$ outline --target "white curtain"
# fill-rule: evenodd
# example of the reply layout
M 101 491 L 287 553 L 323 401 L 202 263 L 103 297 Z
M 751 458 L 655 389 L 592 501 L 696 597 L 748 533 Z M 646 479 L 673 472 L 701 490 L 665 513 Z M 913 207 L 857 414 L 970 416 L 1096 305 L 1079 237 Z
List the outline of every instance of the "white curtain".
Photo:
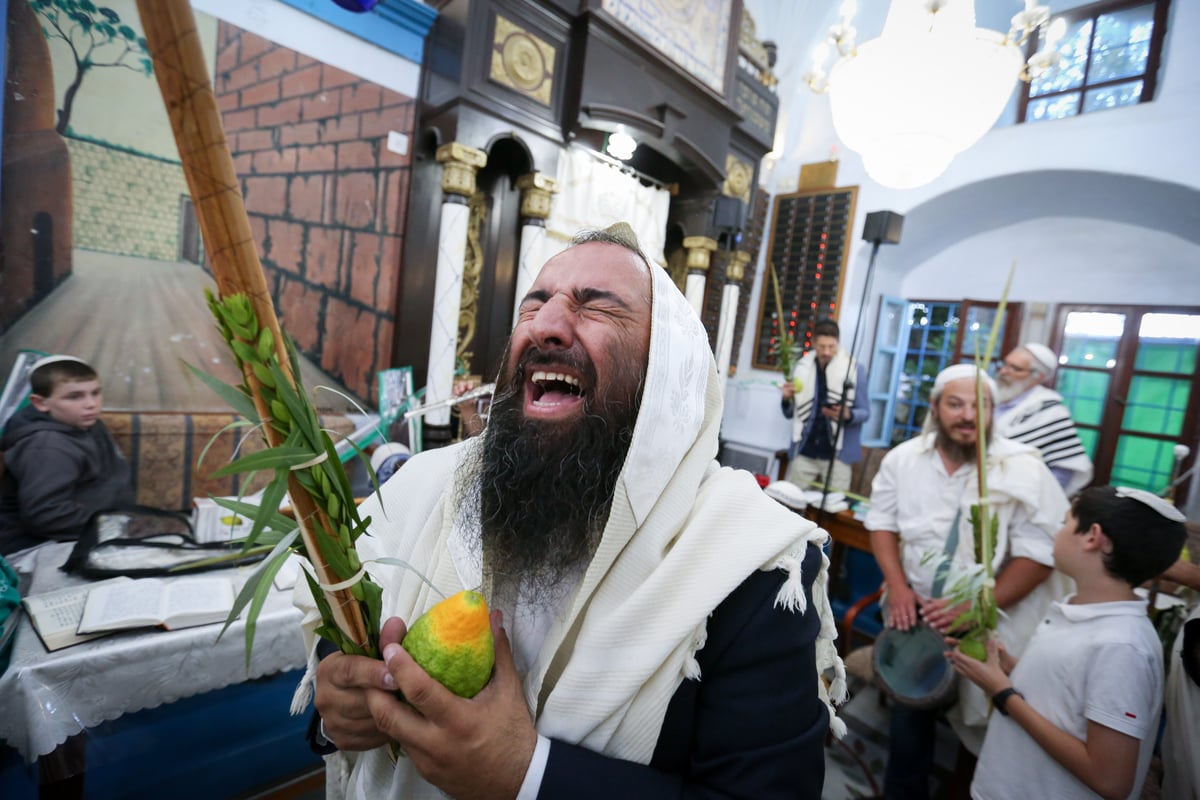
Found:
M 666 190 L 644 185 L 636 178 L 578 148 L 567 148 L 560 158 L 557 177 L 559 189 L 553 200 L 551 214 L 547 221 L 547 239 L 544 252 L 547 258 L 563 249 L 574 235 L 583 229 L 600 229 L 619 221 L 627 222 L 634 230 L 644 253 L 653 261 L 665 266 L 664 246 L 670 196 Z

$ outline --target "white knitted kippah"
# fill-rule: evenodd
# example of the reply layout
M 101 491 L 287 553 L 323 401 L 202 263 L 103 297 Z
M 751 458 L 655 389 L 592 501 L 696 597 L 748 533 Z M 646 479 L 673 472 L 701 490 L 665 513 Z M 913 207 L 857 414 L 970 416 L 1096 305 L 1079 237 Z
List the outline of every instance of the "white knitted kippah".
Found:
M 965 378 L 974 380 L 978 369 L 972 364 L 956 364 L 942 370 L 937 376 L 930 395 L 932 400 L 939 397 L 948 383 Z M 996 385 L 991 376 L 983 371 L 982 376 L 984 385 L 988 388 L 991 397 L 996 398 Z
M 76 362 L 87 366 L 87 362 L 77 357 L 63 354 L 55 355 L 46 356 L 34 362 L 30 371 L 55 363 L 64 362 Z
M 1037 367 L 1040 367 L 1040 371 L 1048 375 L 1054 372 L 1058 364 L 1058 357 L 1052 350 L 1044 345 L 1032 342 L 1023 344 L 1022 348 L 1029 352 Z
M 1186 522 L 1186 517 L 1178 508 L 1165 499 L 1145 490 L 1127 487 L 1114 487 L 1117 496 L 1134 500 L 1145 504 L 1167 519 L 1176 522 Z

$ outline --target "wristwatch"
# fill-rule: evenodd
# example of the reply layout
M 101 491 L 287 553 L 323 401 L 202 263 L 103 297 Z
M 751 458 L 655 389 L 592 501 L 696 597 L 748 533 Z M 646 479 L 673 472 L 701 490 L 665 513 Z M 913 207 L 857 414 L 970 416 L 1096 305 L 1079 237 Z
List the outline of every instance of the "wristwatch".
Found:
M 1024 699 L 1024 695 L 1011 686 L 1010 686 L 996 693 L 992 698 L 992 704 L 999 713 L 1008 717 L 1008 712 L 1006 709 L 1007 702 L 1011 696 L 1015 695 Z

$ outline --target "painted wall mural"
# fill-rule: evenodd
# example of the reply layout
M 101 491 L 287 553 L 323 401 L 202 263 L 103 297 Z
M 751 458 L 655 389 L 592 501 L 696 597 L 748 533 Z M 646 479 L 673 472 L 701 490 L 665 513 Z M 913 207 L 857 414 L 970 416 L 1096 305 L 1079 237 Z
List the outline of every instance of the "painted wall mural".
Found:
M 103 375 L 108 407 L 142 410 L 217 410 L 224 404 L 187 373 L 181 362 L 198 364 L 228 381 L 237 379 L 203 302 L 203 290 L 212 283 L 175 144 L 149 61 L 134 0 L 12 0 L 8 5 L 0 260 L 0 374 L 6 376 L 20 348 L 73 353 L 92 362 Z M 306 385 L 327 384 L 370 402 L 376 371 L 390 366 L 410 157 L 388 149 L 389 134 L 412 136 L 414 100 L 203 13 L 195 16 L 263 265 L 285 328 L 300 348 Z M 349 404 L 328 393 L 317 398 L 320 406 L 343 411 Z
M 719 93 L 724 93 L 731 14 L 731 0 L 602 0 L 603 10 L 704 84 Z

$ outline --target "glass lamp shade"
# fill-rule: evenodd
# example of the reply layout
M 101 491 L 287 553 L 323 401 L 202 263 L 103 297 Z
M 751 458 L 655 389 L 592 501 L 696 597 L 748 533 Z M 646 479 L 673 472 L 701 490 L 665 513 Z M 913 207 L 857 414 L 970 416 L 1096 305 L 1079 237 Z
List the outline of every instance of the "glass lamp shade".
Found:
M 859 46 L 855 55 L 841 59 L 830 72 L 828 87 L 834 126 L 844 145 L 862 156 L 867 173 L 878 183 L 894 189 L 915 188 L 941 176 L 955 155 L 973 145 L 993 126 L 1008 101 L 1023 65 L 1023 55 L 1015 45 L 1005 44 L 1000 33 L 974 27 L 973 4 L 959 0 L 959 12 L 948 14 L 944 11 L 915 25 L 896 10 L 899 5 L 911 10 L 912 0 L 896 0 L 882 36 Z

